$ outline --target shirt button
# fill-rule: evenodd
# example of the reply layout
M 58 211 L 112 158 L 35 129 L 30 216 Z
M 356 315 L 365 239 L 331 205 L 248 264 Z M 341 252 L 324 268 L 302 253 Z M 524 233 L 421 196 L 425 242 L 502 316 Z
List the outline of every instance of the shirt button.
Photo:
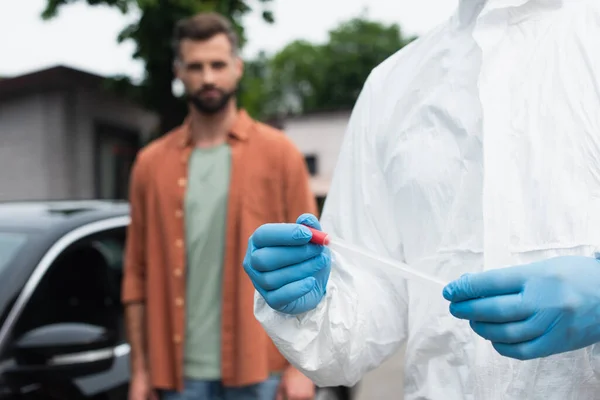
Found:
M 184 178 L 179 178 L 178 180 L 178 184 L 180 187 L 184 187 L 186 184 L 186 179 Z
M 181 343 L 181 336 L 177 334 L 176 333 L 173 337 L 173 340 L 175 344 L 177 344 Z
M 182 275 L 182 269 L 178 268 L 174 270 L 174 273 L 173 271 L 175 277 L 181 277 Z
M 178 296 L 175 300 L 175 302 L 176 306 L 181 307 L 183 306 L 184 302 L 183 298 L 179 297 Z
M 175 214 L 176 218 L 182 218 L 183 216 L 183 211 L 180 209 L 179 209 L 175 211 Z
M 183 247 L 183 241 L 181 239 L 177 239 L 175 243 L 176 247 L 181 248 Z

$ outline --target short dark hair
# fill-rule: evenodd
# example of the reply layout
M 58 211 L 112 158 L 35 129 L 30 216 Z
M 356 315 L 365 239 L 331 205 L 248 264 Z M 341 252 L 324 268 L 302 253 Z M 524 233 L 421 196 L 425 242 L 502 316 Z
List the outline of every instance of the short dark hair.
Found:
M 239 38 L 234 28 L 229 20 L 222 15 L 214 12 L 207 12 L 197 14 L 193 16 L 179 20 L 176 25 L 174 30 L 172 43 L 174 52 L 176 59 L 179 55 L 181 40 L 188 39 L 202 41 L 210 39 L 219 34 L 225 34 L 231 44 L 233 52 L 237 52 L 239 44 Z

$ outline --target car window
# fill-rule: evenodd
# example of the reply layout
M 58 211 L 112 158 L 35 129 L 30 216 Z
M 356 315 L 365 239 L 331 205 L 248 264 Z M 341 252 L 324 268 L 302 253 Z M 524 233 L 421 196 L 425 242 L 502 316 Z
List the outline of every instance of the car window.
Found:
M 68 322 L 78 322 L 102 326 L 117 334 L 120 339 L 125 340 L 123 308 L 120 303 L 122 265 L 125 237 L 125 228 L 119 228 L 82 239 L 65 250 L 50 267 L 38 285 L 20 317 L 12 337 L 17 338 L 29 330 L 49 324 Z
M 0 272 L 11 262 L 13 258 L 22 247 L 26 243 L 28 239 L 28 235 L 23 233 L 0 232 Z

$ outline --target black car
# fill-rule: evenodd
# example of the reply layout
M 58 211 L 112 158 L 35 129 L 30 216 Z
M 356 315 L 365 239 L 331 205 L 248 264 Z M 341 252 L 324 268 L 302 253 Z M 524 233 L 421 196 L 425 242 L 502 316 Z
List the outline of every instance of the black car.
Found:
M 120 284 L 122 276 L 122 258 L 129 215 L 128 204 L 116 202 L 0 203 L 0 399 L 126 399 L 129 376 L 129 346 L 126 341 L 123 309 L 120 303 Z
M 35 399 L 74 399 L 127 400 L 130 348 L 126 340 L 123 308 L 120 303 L 120 296 L 126 228 L 130 221 L 128 203 L 105 201 L 29 202 L 0 203 L 0 400 Z M 332 388 L 319 391 L 317 398 L 337 400 L 350 398 L 350 390 L 346 388 Z

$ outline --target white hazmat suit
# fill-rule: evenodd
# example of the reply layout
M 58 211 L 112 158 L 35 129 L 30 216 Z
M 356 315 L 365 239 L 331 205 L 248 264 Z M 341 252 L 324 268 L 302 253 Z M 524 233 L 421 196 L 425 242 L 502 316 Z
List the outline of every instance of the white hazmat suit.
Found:
M 600 0 L 462 0 L 455 15 L 446 23 L 395 54 L 373 70 L 353 111 L 321 222 L 323 230 L 350 243 L 399 261 L 448 281 L 467 273 L 531 262 L 559 255 L 593 255 L 600 245 Z M 467 322 L 452 317 L 440 291 L 400 278 L 370 262 L 336 252 L 333 261 L 326 295 L 317 308 L 298 317 L 273 311 L 257 293 L 254 313 L 285 357 L 320 386 L 352 385 L 406 344 L 405 375 L 405 399 L 515 399 L 600 399 L 600 351 L 598 345 L 541 359 L 521 361 L 500 356 L 489 343 L 473 333 Z

